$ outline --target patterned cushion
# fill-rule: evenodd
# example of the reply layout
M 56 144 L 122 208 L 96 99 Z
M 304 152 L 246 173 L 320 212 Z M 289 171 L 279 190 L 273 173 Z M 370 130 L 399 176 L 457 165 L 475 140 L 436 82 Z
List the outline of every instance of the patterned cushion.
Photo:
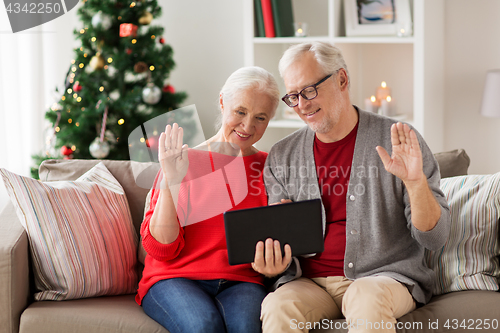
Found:
M 452 222 L 450 236 L 444 247 L 439 251 L 427 253 L 428 264 L 436 272 L 436 281 L 433 294 L 441 294 L 454 291 L 465 290 L 499 290 L 498 280 L 500 273 L 498 258 L 500 254 L 499 235 L 500 201 L 500 173 L 492 175 L 472 175 L 441 179 L 441 188 L 447 198 L 450 207 Z
M 34 269 L 36 286 L 39 291 L 35 295 L 35 300 L 64 300 L 107 295 L 115 295 L 135 292 L 137 280 L 136 263 L 137 236 L 132 224 L 128 203 L 121 186 L 101 162 L 75 181 L 42 182 L 12 173 L 4 169 L 0 169 L 8 192 L 15 207 L 19 218 L 28 234 Z

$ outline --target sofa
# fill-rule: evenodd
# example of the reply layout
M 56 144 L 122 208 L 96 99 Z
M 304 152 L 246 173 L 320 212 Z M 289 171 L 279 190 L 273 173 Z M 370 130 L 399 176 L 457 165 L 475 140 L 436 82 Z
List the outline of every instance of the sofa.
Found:
M 133 333 L 148 332 L 167 333 L 166 329 L 147 316 L 136 302 L 134 293 L 105 295 L 57 301 L 50 300 L 34 301 L 36 293 L 34 263 L 38 262 L 30 253 L 31 242 L 25 229 L 21 224 L 13 204 L 9 202 L 0 215 L 0 333 L 25 333 L 48 332 L 53 333 L 128 332 Z M 496 291 L 498 287 L 498 267 L 493 270 L 485 273 L 486 282 L 480 279 L 478 283 L 450 283 L 452 289 L 442 289 L 442 294 L 433 296 L 429 303 L 398 319 L 397 332 L 464 332 L 474 329 L 479 329 L 483 332 L 499 332 L 500 293 Z M 158 164 L 127 161 L 95 160 L 46 160 L 40 167 L 40 179 L 44 182 L 76 180 L 101 161 L 123 188 L 127 199 L 136 235 L 138 235 L 143 216 L 145 203 L 148 192 L 147 185 L 158 170 Z M 460 179 L 465 177 L 469 163 L 468 157 L 462 149 L 435 155 L 438 161 L 443 179 Z M 347 325 L 343 319 L 316 323 L 311 332 L 348 332 Z M 439 251 L 426 257 L 429 264 L 438 267 L 447 267 L 446 263 L 451 260 Z M 142 268 L 141 262 L 144 254 L 138 245 L 134 266 L 139 279 Z M 493 238 L 496 243 L 493 249 L 498 256 L 498 227 Z M 437 280 L 444 285 L 444 273 L 436 271 Z M 486 260 L 498 266 L 498 258 L 494 257 Z M 498 221 L 498 213 L 492 217 Z

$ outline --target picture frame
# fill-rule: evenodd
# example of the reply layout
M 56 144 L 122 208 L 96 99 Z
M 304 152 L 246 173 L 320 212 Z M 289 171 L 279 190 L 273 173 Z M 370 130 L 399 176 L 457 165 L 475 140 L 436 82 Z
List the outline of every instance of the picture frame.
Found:
M 361 36 L 391 36 L 408 37 L 413 35 L 413 30 L 410 4 L 410 0 L 344 0 L 344 9 L 346 29 L 346 37 Z

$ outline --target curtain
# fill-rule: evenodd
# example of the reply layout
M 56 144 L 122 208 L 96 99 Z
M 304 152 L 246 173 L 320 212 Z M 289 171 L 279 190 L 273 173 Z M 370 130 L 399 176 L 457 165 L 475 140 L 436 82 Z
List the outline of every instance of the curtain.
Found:
M 0 14 L 0 167 L 25 176 L 30 176 L 30 167 L 34 166 L 31 155 L 42 153 L 50 124 L 44 118 L 45 113 L 58 97 L 55 93 L 55 87 L 64 85 L 64 77 L 72 59 L 74 43 L 73 30 L 79 23 L 76 14 L 76 8 L 64 15 L 52 21 L 22 32 L 12 33 L 5 7 L 1 3 Z M 0 183 L 0 211 L 9 200 L 4 186 Z

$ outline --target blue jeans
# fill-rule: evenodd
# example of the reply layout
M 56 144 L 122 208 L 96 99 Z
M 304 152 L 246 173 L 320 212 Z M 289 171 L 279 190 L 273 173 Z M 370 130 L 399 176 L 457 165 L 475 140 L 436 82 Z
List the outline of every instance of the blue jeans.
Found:
M 183 278 L 173 278 L 160 281 L 153 285 L 143 299 L 142 306 L 146 314 L 166 328 L 172 333 L 182 332 L 191 333 L 199 332 L 208 333 L 213 332 L 221 333 L 225 332 L 230 333 L 256 333 L 261 332 L 260 310 L 262 301 L 266 295 L 265 288 L 259 284 L 224 280 L 191 280 Z

